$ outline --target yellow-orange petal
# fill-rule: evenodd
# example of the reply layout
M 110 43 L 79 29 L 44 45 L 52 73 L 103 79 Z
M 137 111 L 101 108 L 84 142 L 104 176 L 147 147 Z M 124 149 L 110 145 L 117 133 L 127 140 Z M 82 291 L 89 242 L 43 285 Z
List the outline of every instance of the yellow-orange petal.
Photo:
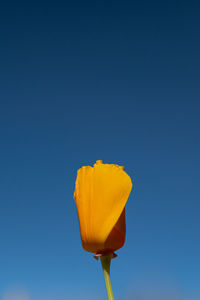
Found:
M 125 242 L 126 232 L 125 211 L 125 208 L 124 208 L 117 222 L 114 226 L 107 238 L 104 244 L 105 250 L 105 252 L 113 252 L 119 249 L 123 246 Z
M 110 164 L 103 164 L 102 161 L 97 161 L 94 167 L 83 167 L 78 170 L 76 182 L 75 193 L 74 194 L 78 212 L 81 236 L 82 244 L 84 249 L 90 252 L 96 252 L 103 251 L 107 248 L 114 250 L 121 248 L 123 246 L 125 239 L 125 212 L 124 208 L 132 187 L 132 183 L 130 178 L 121 166 Z

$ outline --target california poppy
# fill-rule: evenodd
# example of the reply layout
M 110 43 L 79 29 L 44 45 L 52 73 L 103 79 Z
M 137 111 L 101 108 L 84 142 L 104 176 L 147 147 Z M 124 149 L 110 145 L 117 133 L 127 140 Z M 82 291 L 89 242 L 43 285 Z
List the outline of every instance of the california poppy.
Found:
M 114 300 L 110 279 L 110 265 L 111 259 L 115 256 L 114 251 L 119 249 L 124 245 L 126 232 L 125 213 L 125 206 L 132 188 L 132 183 L 130 178 L 124 170 L 124 167 L 113 164 L 104 164 L 100 159 L 92 166 L 85 166 L 79 169 L 77 173 L 74 196 L 78 213 L 81 237 L 82 245 L 85 250 L 89 252 L 95 253 L 95 257 L 100 256 L 109 300 Z
M 132 188 L 132 183 L 128 174 L 124 171 L 124 167 L 113 164 L 103 164 L 102 161 L 98 160 L 93 167 L 89 166 L 85 166 L 79 169 L 77 173 L 77 177 L 75 187 L 74 197 L 76 204 L 78 213 L 81 237 L 82 245 L 85 250 L 90 252 L 99 254 L 112 253 L 120 248 L 124 245 L 126 232 L 125 215 L 125 206 Z

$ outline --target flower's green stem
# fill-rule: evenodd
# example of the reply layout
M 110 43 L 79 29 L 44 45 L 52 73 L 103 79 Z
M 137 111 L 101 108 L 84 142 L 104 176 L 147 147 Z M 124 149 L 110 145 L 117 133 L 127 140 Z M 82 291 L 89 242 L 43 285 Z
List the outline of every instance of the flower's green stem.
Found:
M 105 282 L 108 296 L 108 300 L 114 300 L 113 294 L 112 291 L 111 283 L 110 278 L 110 268 L 111 260 L 112 256 L 108 255 L 109 256 L 101 256 L 101 262 L 103 270 Z

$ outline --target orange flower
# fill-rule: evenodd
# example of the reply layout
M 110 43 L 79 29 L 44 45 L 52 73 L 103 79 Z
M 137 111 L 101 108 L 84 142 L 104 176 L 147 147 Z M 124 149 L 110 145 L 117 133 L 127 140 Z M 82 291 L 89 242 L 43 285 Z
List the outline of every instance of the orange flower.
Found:
M 85 166 L 78 170 L 75 188 L 74 197 L 76 204 L 78 213 L 81 237 L 82 245 L 85 250 L 94 253 L 102 254 L 111 253 L 119 249 L 124 245 L 126 232 L 125 213 L 125 206 L 132 188 L 132 183 L 130 178 L 124 170 L 124 167 L 112 164 L 104 164 L 99 159 L 93 167 L 89 166 Z

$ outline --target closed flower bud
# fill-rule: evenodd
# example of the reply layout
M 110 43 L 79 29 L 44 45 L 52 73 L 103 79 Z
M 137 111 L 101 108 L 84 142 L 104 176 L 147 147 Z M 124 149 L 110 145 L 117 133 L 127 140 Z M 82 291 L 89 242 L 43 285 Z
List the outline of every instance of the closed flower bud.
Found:
M 131 179 L 128 174 L 124 171 L 124 167 L 113 164 L 103 164 L 102 161 L 97 161 L 93 167 L 89 166 L 85 166 L 78 170 L 75 187 L 74 197 L 77 207 L 82 245 L 86 251 L 99 254 L 113 253 L 114 251 L 119 249 L 124 245 L 126 233 L 125 212 L 125 206 L 132 188 L 132 184 Z

